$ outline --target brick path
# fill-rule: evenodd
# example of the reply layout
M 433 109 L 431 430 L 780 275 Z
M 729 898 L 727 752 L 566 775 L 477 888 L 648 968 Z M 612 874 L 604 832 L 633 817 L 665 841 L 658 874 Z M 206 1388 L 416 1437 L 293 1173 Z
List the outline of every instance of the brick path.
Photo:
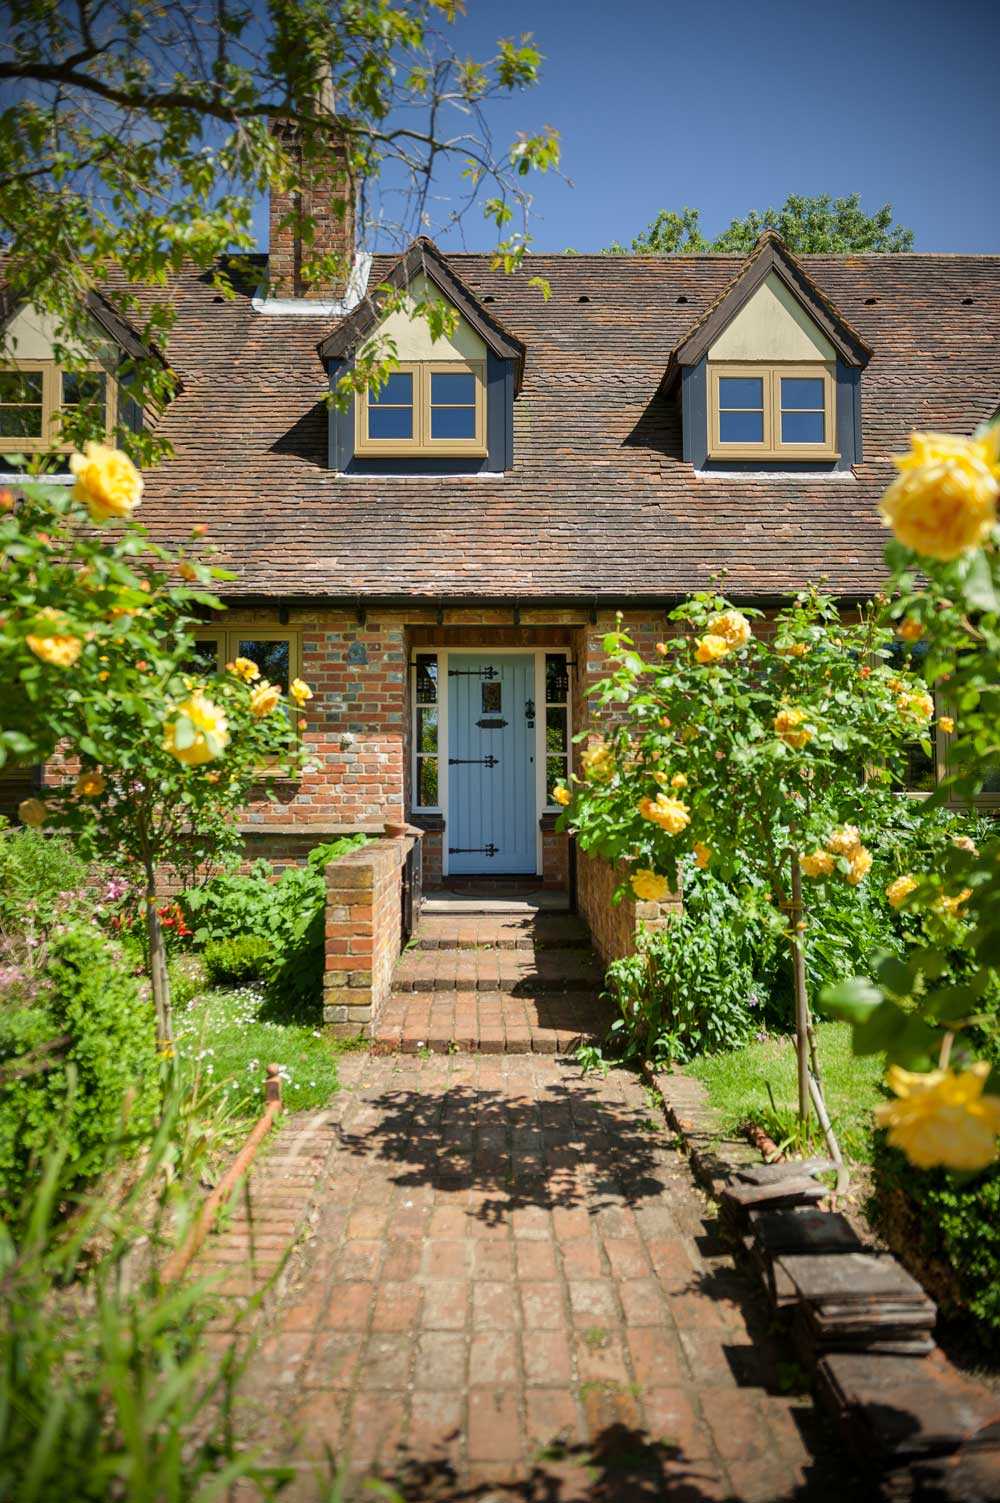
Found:
M 412 947 L 403 956 L 395 972 L 393 994 L 383 1010 L 375 1038 L 378 1047 L 413 1053 L 424 1047 L 440 1054 L 454 1049 L 488 1053 L 534 1052 L 551 1054 L 573 1050 L 583 1040 L 604 1036 L 611 1018 L 599 998 L 603 974 L 590 949 L 588 933 L 581 921 L 568 915 L 542 912 L 517 915 L 433 915 L 422 918 Z
M 325 1117 L 330 1138 L 311 1239 L 253 1364 L 251 1397 L 240 1423 L 248 1441 L 297 1468 L 288 1503 L 315 1503 L 329 1497 L 330 1456 L 349 1473 L 345 1497 L 363 1497 L 363 1477 L 390 1479 L 407 1500 L 529 1500 L 533 1503 L 740 1499 L 744 1503 L 869 1496 L 830 1449 L 809 1398 L 782 1395 L 781 1378 L 794 1377 L 766 1336 L 766 1312 L 717 1241 L 714 1218 L 639 1081 L 625 1072 L 586 1078 L 565 1058 L 528 1055 L 345 1056 L 341 1088 Z

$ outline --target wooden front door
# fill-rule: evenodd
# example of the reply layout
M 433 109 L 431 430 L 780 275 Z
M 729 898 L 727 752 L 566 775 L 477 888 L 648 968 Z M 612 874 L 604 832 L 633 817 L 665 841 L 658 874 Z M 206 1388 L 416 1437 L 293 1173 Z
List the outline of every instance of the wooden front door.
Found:
M 448 869 L 451 874 L 536 873 L 537 861 L 535 655 L 448 653 Z

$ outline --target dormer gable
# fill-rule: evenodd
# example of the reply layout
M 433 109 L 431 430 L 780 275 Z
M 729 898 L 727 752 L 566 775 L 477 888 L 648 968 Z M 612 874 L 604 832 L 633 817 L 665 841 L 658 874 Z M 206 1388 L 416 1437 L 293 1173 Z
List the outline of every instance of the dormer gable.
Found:
M 318 347 L 334 387 L 356 357 L 378 344 L 394 352 L 395 368 L 380 388 L 356 394 L 349 413 L 331 413 L 330 468 L 357 473 L 453 473 L 463 471 L 504 471 L 513 464 L 513 401 L 519 389 L 525 353 L 523 344 L 492 317 L 428 239 L 421 238 L 394 264 L 381 287 Z M 455 312 L 455 326 L 435 333 L 420 308 L 443 299 Z M 390 297 L 396 306 L 385 312 Z
M 664 384 L 667 392 L 681 385 L 685 459 L 697 467 L 755 466 L 848 469 L 861 458 L 860 375 L 872 352 L 772 230 L 764 233 L 746 265 L 672 352 Z

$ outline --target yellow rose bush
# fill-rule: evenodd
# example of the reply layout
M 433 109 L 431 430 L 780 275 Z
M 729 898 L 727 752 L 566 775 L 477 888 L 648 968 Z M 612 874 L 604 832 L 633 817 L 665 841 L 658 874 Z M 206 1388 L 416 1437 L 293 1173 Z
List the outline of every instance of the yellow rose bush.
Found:
M 894 460 L 901 473 L 885 492 L 880 508 L 884 524 L 891 527 L 897 541 L 923 557 L 949 562 L 987 543 L 997 519 L 997 502 L 1000 495 L 1000 459 L 998 455 L 998 430 L 995 426 L 988 434 L 972 439 L 937 433 L 913 433 L 910 452 Z
M 143 478 L 130 458 L 119 450 L 100 443 L 87 441 L 83 453 L 72 454 L 68 465 L 76 480 L 71 496 L 86 505 L 91 521 L 100 524 L 112 519 L 128 521 L 141 502 L 143 491 Z
M 886 1082 L 897 1099 L 876 1107 L 877 1124 L 887 1130 L 890 1145 L 900 1148 L 915 1168 L 928 1169 L 940 1166 L 955 1171 L 979 1171 L 996 1161 L 1000 1126 L 1000 1095 L 983 1093 L 991 1066 L 983 1060 L 963 1070 L 938 1069 L 916 1074 L 894 1064 L 887 1072 Z

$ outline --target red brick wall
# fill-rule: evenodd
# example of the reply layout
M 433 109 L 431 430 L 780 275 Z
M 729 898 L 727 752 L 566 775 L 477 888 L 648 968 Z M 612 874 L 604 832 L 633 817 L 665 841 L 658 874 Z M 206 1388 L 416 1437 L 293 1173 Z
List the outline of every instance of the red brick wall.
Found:
M 300 274 L 303 263 L 320 255 L 336 255 L 349 265 L 355 249 L 355 191 L 347 170 L 345 154 L 332 151 L 328 171 L 322 173 L 314 169 L 301 196 L 301 209 L 314 226 L 311 245 L 304 246 L 293 226 L 281 224 L 296 202 L 292 195 L 273 188 L 270 192 L 270 232 L 268 273 L 273 295 L 326 299 L 343 297 L 347 278 L 307 283 Z M 302 172 L 302 158 L 294 137 L 294 127 L 281 127 L 286 149 L 293 158 L 297 172 Z
M 670 913 L 681 908 L 680 895 L 662 902 L 639 901 L 628 891 L 617 904 L 613 902 L 614 895 L 628 868 L 623 862 L 613 864 L 598 856 L 580 852 L 578 858 L 577 894 L 579 910 L 590 928 L 594 948 L 604 964 L 635 952 L 637 935 L 641 926 L 653 931 L 662 927 Z
M 401 949 L 402 923 L 401 905 L 403 864 L 414 844 L 413 837 L 382 839 L 337 858 L 326 867 L 327 893 L 323 1019 L 341 1037 L 372 1033 L 382 1007 L 391 990 L 393 971 Z

